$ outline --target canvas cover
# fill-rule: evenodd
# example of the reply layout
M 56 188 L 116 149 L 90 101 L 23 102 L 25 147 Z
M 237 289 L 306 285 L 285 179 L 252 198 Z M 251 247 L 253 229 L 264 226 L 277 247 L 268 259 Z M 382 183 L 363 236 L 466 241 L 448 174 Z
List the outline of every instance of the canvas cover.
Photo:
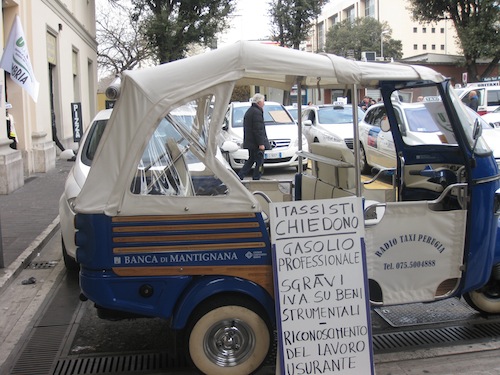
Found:
M 290 90 L 300 76 L 303 87 L 350 88 L 354 85 L 376 88 L 379 82 L 385 80 L 425 80 L 439 82 L 445 79 L 442 75 L 429 68 L 393 63 L 388 64 L 352 61 L 333 55 L 312 53 L 246 41 L 241 41 L 234 44 L 196 56 L 150 68 L 124 72 L 122 76 L 121 92 L 99 146 L 86 182 L 76 201 L 76 212 L 91 213 L 104 213 L 108 215 L 177 214 L 188 211 L 192 214 L 217 212 L 223 204 L 225 212 L 237 212 L 260 211 L 258 203 L 239 181 L 235 173 L 216 161 L 214 157 L 217 145 L 216 137 L 222 126 L 224 115 L 234 86 L 251 84 Z M 160 119 L 175 107 L 201 96 L 213 94 L 216 99 L 208 130 L 209 145 L 206 155 L 206 163 L 228 187 L 228 195 L 207 198 L 200 205 L 200 197 L 185 197 L 168 200 L 163 196 L 143 196 L 130 194 L 130 182 L 144 148 Z

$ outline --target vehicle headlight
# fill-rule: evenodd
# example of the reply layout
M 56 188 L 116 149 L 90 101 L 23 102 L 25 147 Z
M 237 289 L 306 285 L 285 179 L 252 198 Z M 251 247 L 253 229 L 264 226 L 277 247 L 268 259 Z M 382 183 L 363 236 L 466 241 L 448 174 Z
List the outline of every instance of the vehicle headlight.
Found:
M 302 136 L 302 148 L 304 149 L 308 144 L 306 137 L 303 134 Z M 298 138 L 295 138 L 293 142 L 293 147 L 298 147 L 299 145 Z
M 241 148 L 243 148 L 243 140 L 239 138 L 235 137 L 232 137 L 231 141 L 235 143 Z

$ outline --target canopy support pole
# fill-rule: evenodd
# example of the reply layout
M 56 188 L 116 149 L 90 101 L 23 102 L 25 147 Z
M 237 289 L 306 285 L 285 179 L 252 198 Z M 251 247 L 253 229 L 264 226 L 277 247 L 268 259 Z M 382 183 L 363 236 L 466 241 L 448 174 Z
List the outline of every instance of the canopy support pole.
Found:
M 360 166 L 360 151 L 359 130 L 358 107 L 359 97 L 358 92 L 358 88 L 357 84 L 353 84 L 352 89 L 351 101 L 353 114 L 353 133 L 354 137 L 353 142 L 353 147 L 355 163 L 356 185 L 356 196 L 361 197 L 362 195 L 361 173 Z
M 297 116 L 298 138 L 298 147 L 299 151 L 303 151 L 302 136 L 302 113 L 301 115 L 302 109 L 302 83 L 303 77 L 298 75 L 297 80 Z M 302 173 L 303 169 L 303 158 L 299 153 L 298 162 L 298 173 Z

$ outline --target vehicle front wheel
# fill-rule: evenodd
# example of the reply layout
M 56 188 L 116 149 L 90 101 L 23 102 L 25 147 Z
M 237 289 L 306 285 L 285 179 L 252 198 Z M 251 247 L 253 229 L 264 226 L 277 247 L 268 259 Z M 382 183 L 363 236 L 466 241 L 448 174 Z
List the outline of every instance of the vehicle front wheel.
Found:
M 466 302 L 473 308 L 479 312 L 487 314 L 500 314 L 500 283 L 495 281 L 489 283 L 483 287 L 477 290 L 468 292 L 463 296 Z
M 67 250 L 64 243 L 64 241 L 61 237 L 62 253 L 65 266 L 68 271 L 79 271 L 79 265 L 75 259 L 70 256 L 67 252 Z
M 362 144 L 360 144 L 360 170 L 362 174 L 367 174 L 371 172 L 371 167 L 368 163 L 365 150 Z
M 261 306 L 256 302 L 237 297 L 229 297 L 216 298 L 202 304 L 198 310 L 193 313 L 188 326 L 187 345 L 190 358 L 195 367 L 204 374 L 211 375 L 232 375 L 251 374 L 261 366 L 269 353 L 271 346 L 271 329 L 265 318 L 265 313 Z

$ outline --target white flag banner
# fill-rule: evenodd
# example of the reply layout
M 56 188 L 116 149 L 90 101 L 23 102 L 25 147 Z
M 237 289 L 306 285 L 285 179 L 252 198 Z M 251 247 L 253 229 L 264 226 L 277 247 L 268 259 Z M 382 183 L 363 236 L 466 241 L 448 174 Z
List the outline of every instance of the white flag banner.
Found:
M 34 75 L 33 69 L 31 64 L 24 34 L 19 16 L 16 16 L 15 20 L 12 26 L 7 43 L 5 47 L 3 55 L 0 61 L 0 68 L 1 68 L 10 73 L 11 79 L 25 89 L 36 103 L 39 89 L 39 84 Z

